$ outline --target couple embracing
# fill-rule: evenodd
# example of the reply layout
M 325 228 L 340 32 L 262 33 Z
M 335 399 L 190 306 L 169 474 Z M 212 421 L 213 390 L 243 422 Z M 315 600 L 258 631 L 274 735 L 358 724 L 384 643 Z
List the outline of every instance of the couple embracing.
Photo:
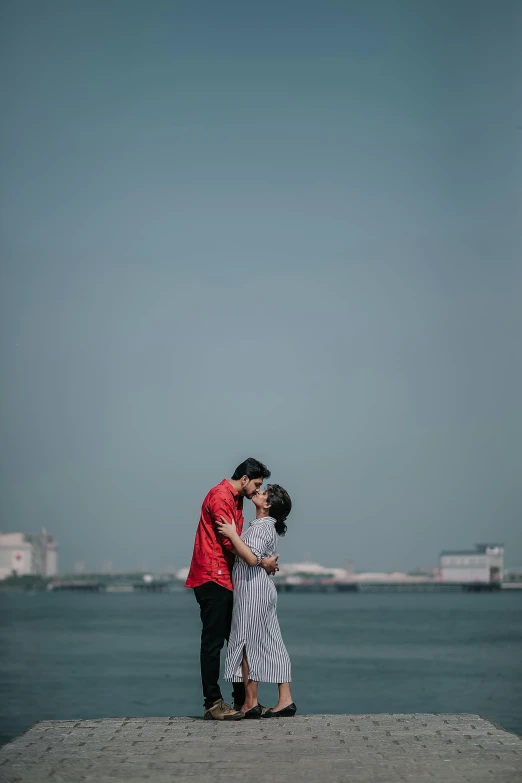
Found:
M 203 502 L 186 587 L 193 588 L 200 610 L 202 625 L 200 657 L 205 719 L 224 720 L 259 718 L 292 717 L 297 711 L 290 692 L 291 666 L 289 657 L 281 636 L 277 615 L 277 590 L 269 577 L 278 570 L 276 553 L 278 536 L 286 533 L 286 521 L 292 506 L 288 493 L 276 483 L 262 488 L 264 479 L 271 477 L 268 468 L 256 459 L 250 458 L 239 465 L 230 479 L 226 479 L 209 491 Z M 226 639 L 228 643 L 224 679 L 233 683 L 233 707 L 223 700 L 219 686 L 220 654 Z M 274 708 L 266 709 L 258 701 L 258 682 L 278 683 L 279 699 Z M 251 499 L 256 509 L 255 518 L 243 533 L 243 498 Z

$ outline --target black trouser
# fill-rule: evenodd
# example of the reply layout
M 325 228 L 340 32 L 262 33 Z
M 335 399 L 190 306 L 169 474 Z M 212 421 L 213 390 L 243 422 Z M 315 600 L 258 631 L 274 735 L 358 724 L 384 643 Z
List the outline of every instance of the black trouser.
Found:
M 201 673 L 205 708 L 209 707 L 222 697 L 218 681 L 220 673 L 220 654 L 225 641 L 229 639 L 231 626 L 233 603 L 233 592 L 211 581 L 193 589 L 199 606 L 202 625 L 200 657 Z M 245 692 L 244 683 L 232 683 L 234 703 L 242 706 L 245 699 Z

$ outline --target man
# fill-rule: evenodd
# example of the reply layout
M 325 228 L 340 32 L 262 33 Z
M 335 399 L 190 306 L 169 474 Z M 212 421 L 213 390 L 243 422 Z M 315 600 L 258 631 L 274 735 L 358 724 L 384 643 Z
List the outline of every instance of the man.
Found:
M 233 589 L 231 575 L 235 554 L 230 540 L 217 533 L 215 525 L 223 517 L 235 524 L 237 532 L 241 535 L 243 524 L 243 501 L 245 497 L 251 499 L 261 487 L 264 479 L 270 477 L 270 472 L 264 464 L 250 457 L 238 466 L 230 480 L 225 479 L 209 491 L 203 502 L 198 527 L 196 533 L 192 560 L 185 586 L 193 589 L 199 606 L 202 626 L 200 658 L 204 703 L 204 719 L 235 720 L 242 718 L 241 708 L 245 699 L 244 683 L 233 683 L 234 709 L 223 700 L 218 682 L 220 669 L 220 653 L 230 633 L 233 604 Z M 261 566 L 271 575 L 277 570 L 277 554 L 260 562 Z

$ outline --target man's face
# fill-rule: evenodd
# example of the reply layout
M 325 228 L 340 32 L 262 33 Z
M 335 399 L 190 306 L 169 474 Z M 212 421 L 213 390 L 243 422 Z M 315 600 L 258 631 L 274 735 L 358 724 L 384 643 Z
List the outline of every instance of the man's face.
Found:
M 243 496 L 251 499 L 261 487 L 263 483 L 263 479 L 261 478 L 249 479 L 246 475 L 241 480 L 243 484 L 242 491 Z

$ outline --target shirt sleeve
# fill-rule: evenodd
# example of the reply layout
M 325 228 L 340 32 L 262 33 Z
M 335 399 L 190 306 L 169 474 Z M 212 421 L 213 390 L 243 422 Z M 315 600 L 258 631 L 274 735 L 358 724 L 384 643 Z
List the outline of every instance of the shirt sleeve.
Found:
M 268 546 L 272 539 L 272 534 L 270 530 L 266 525 L 261 524 L 259 525 L 253 525 L 248 529 L 247 534 L 244 539 L 244 543 L 249 547 L 257 558 L 257 564 L 259 565 L 261 561 L 266 555 L 268 551 Z
M 227 494 L 217 493 L 212 494 L 209 500 L 209 509 L 213 523 L 221 521 L 221 515 L 229 522 L 235 523 L 235 512 L 236 510 L 231 498 Z M 231 552 L 235 552 L 232 542 L 227 538 L 219 534 L 215 531 L 217 537 L 223 547 Z

